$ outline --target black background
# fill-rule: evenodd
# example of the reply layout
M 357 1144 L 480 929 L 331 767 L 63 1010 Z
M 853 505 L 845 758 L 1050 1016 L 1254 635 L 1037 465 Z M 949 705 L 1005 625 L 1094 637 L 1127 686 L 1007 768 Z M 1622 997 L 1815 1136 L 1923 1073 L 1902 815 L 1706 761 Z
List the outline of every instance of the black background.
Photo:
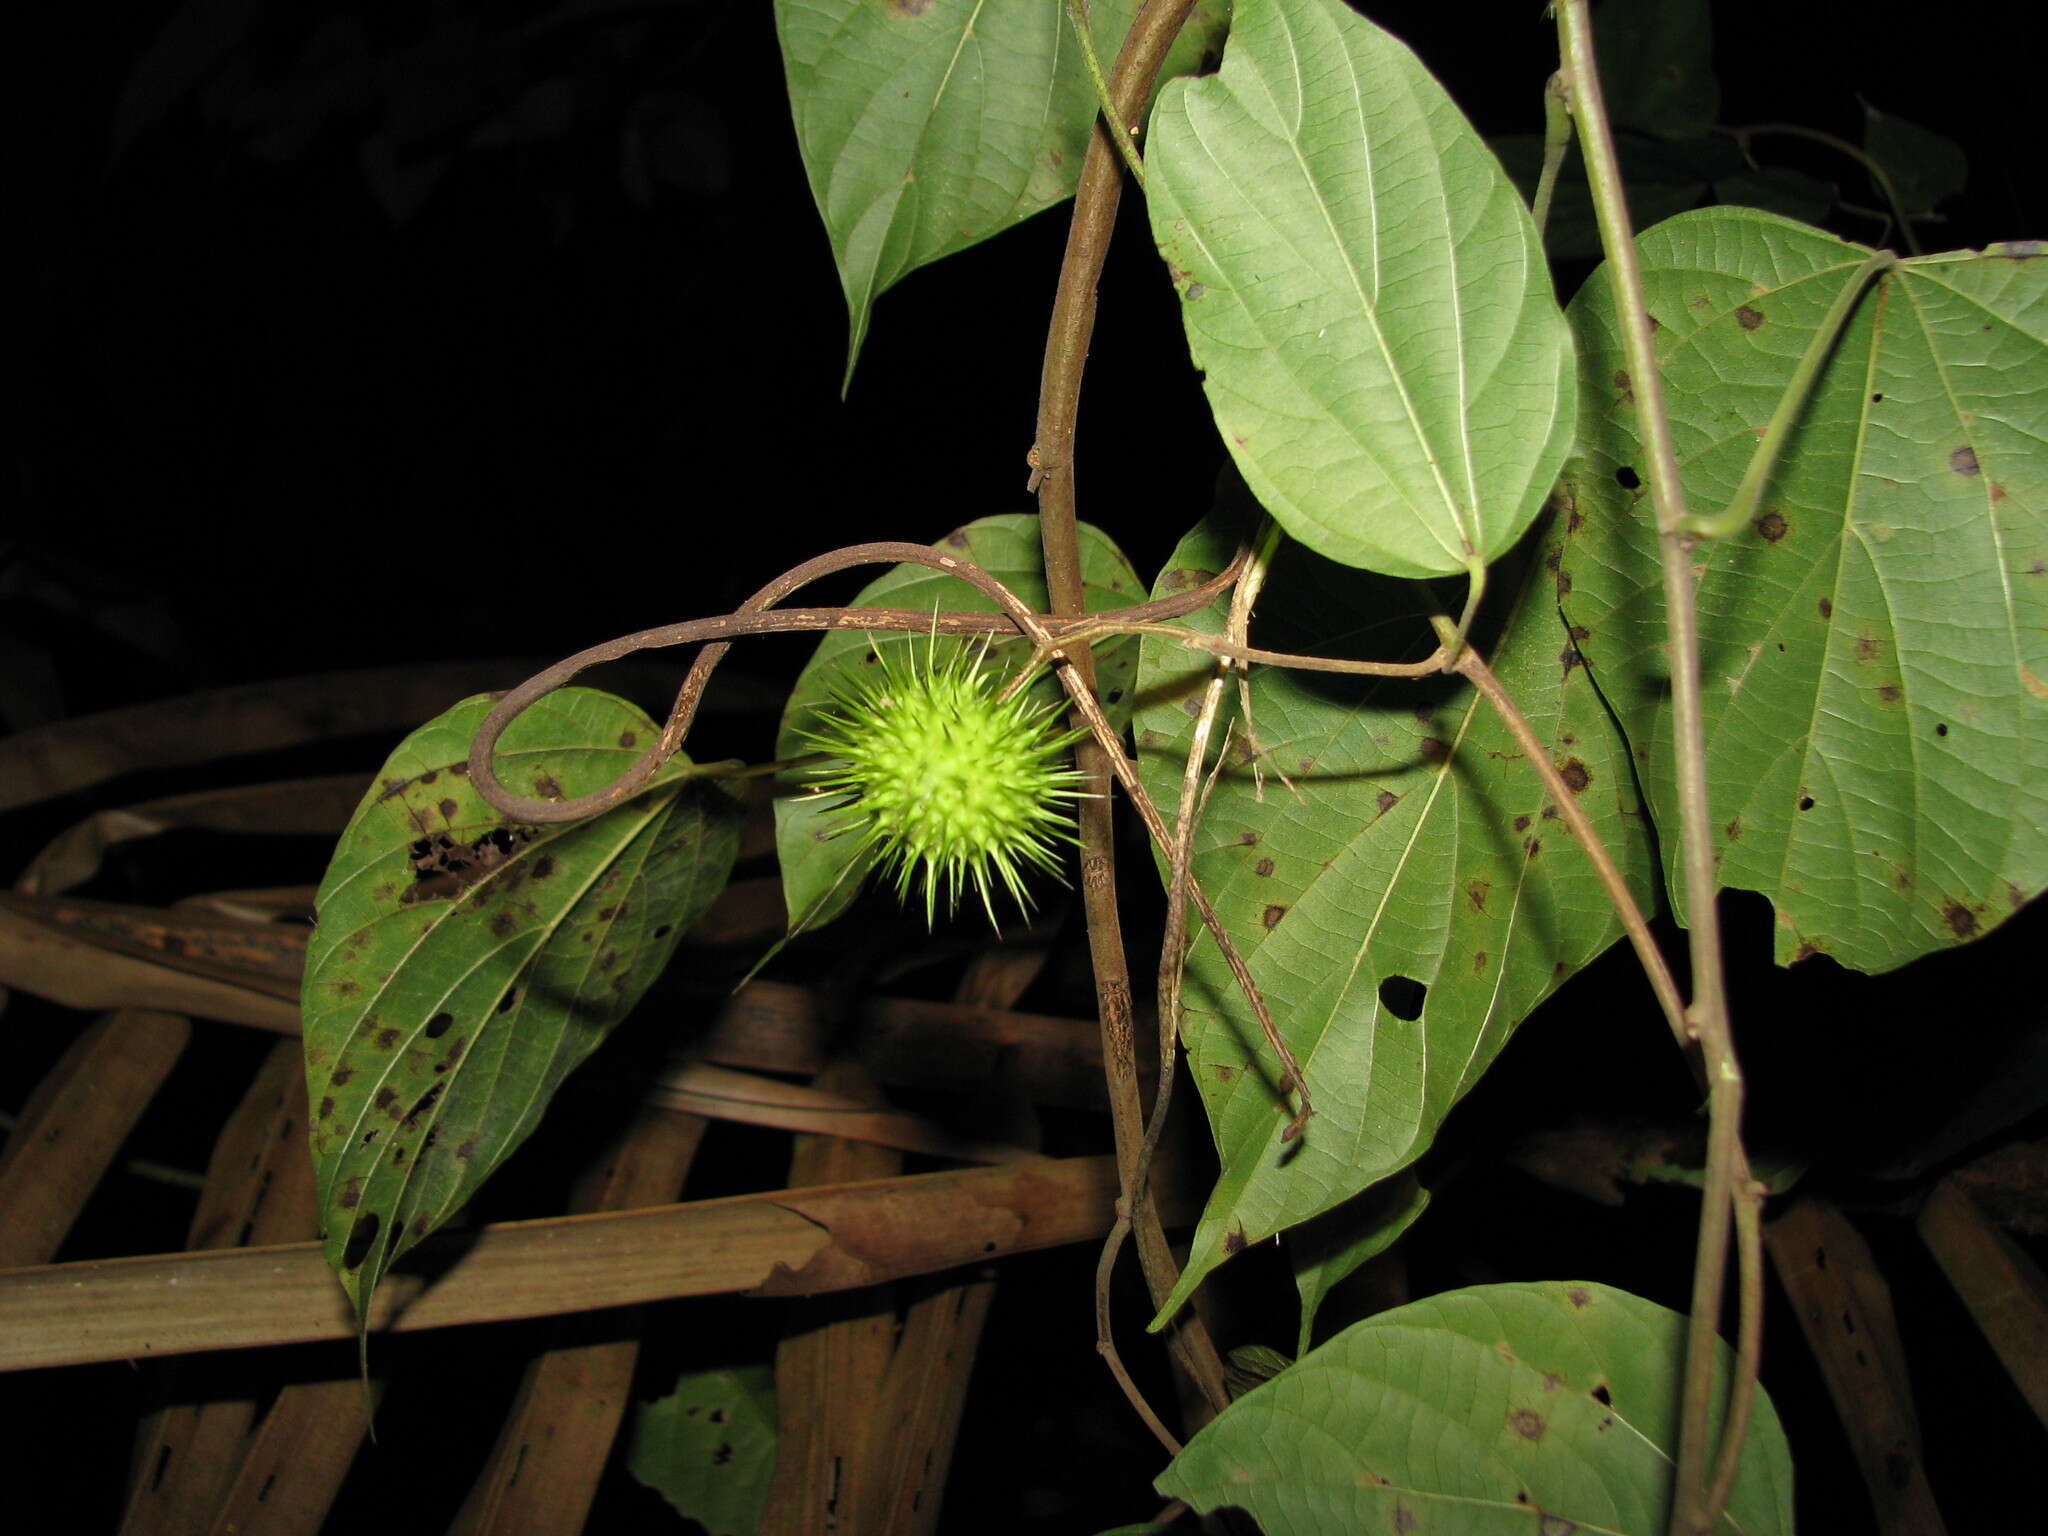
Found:
M 169 7 L 43 7 L 18 54 L 15 480 L 0 566 L 15 726 L 249 680 L 400 661 L 563 653 L 623 631 L 724 610 L 782 566 L 845 541 L 934 538 L 977 515 L 1029 510 L 1024 466 L 1063 221 L 1057 210 L 912 278 L 881 300 L 849 398 L 840 399 L 845 313 L 790 130 L 768 5 L 733 2 L 579 6 L 575 14 L 466 2 L 372 7 L 222 7 L 183 89 L 147 87 Z M 2038 1019 L 2021 926 L 1893 979 L 1769 969 L 1767 911 L 1733 900 L 1738 999 L 1760 1126 L 1818 1149 L 1880 1148 L 1927 1095 L 1964 1095 Z M 1716 55 L 1727 122 L 1792 120 L 1857 138 L 1858 95 L 1962 143 L 1972 183 L 1927 237 L 1936 248 L 2048 234 L 2027 143 L 2037 141 L 2036 46 L 1966 0 L 1906 33 L 1834 4 L 1721 4 Z M 1024 1259 L 989 1332 L 949 1505 L 954 1530 L 1091 1529 L 1147 1514 L 1150 1456 L 1093 1360 L 1083 1264 Z M 1127 205 L 1090 372 L 1079 448 L 1081 513 L 1111 530 L 1147 579 L 1206 506 L 1222 458 L 1144 229 Z M 1869 1218 L 1908 1327 L 1937 1487 L 1956 1530 L 1992 1529 L 2045 1447 L 1901 1219 Z M 1507 1176 L 1436 1211 L 1418 1285 L 1581 1273 L 1681 1300 L 1689 1211 L 1654 1194 L 1611 1216 Z M 1684 1078 L 1641 1028 L 1639 986 L 1613 957 L 1532 1023 L 1454 1124 L 1477 1148 L 1619 1094 L 1683 1114 Z M 1368 7 L 1423 55 L 1486 133 L 1533 130 L 1553 44 L 1535 3 Z M 0 1383 L 17 1401 L 63 1406 L 16 1446 L 33 1487 L 67 1487 L 86 1530 L 111 1521 L 136 1389 L 112 1369 Z M 476 1381 L 475 1446 L 436 1409 L 435 1492 L 408 1450 L 405 1409 L 351 1487 L 353 1519 L 438 1529 L 497 1419 L 511 1351 L 452 1339 L 413 1347 L 422 1374 L 449 1357 Z M 1808 1530 L 1865 1529 L 1861 1491 L 1789 1316 L 1773 1314 L 1772 1381 L 1791 1424 Z M 65 1257 L 138 1250 L 135 1231 L 182 1230 L 160 1192 L 103 1200 Z M 1 829 L 13 854 L 86 809 L 210 780 L 116 785 Z M 1253 1331 L 1291 1348 L 1291 1289 L 1278 1263 L 1236 1265 L 1287 1315 Z M 672 1309 L 683 1340 L 758 1326 L 745 1309 Z M 776 640 L 729 664 L 769 680 L 794 674 L 804 647 Z M 658 1529 L 660 1509 L 628 1487 L 592 1529 Z M 1772 152 L 1870 201 L 1853 168 L 1795 144 Z M 736 1135 L 722 1151 L 733 1167 L 772 1166 L 775 1146 Z M 574 102 L 565 118 L 522 117 L 518 104 L 538 85 Z M 416 180 L 365 173 L 389 142 Z M 5 1098 L 16 1104 L 36 1073 L 17 1060 Z

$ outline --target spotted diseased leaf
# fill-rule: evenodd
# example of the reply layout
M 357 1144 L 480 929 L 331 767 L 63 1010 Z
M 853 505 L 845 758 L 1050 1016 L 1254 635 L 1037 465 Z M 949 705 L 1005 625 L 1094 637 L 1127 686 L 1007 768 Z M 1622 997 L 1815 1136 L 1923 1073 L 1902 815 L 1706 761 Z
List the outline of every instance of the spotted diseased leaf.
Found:
M 1548 494 L 1571 437 L 1574 381 L 1570 341 L 1527 208 L 1490 151 L 1411 50 L 1336 0 L 1242 0 L 1220 73 L 1165 89 L 1149 137 L 1147 196 L 1154 235 L 1180 297 L 1186 333 L 1219 429 L 1247 484 L 1289 534 L 1333 560 L 1406 578 L 1461 573 L 1499 557 L 1528 528 Z
M 1749 531 L 1695 546 L 1712 825 L 1722 886 L 1763 892 L 1775 905 L 1781 963 L 1821 951 L 1858 970 L 1881 971 L 1984 933 L 2048 884 L 2048 259 L 2039 241 L 1905 260 L 1867 291 L 1828 362 Z M 1727 505 L 1782 391 L 1833 301 L 1870 252 L 1816 230 L 1748 209 L 1711 209 L 1678 216 L 1638 239 L 1667 404 L 1690 506 L 1705 513 Z M 1622 720 L 1668 848 L 1677 840 L 1662 592 L 1629 380 L 1604 273 L 1593 276 L 1571 307 L 1583 364 L 1581 445 L 1564 478 L 1579 513 L 1560 554 L 1558 591 L 1596 680 Z M 1671 899 L 1683 913 L 1682 880 L 1668 869 Z
M 797 768 L 782 777 L 793 792 L 775 800 L 777 847 L 791 932 L 815 928 L 842 914 L 858 894 L 871 862 L 835 810 L 845 797 L 799 793 L 815 781 L 808 771 Z M 899 632 L 830 631 L 823 636 L 788 698 L 778 739 L 777 757 L 793 760 L 816 751 L 813 733 L 830 731 L 836 696 L 858 695 L 865 676 L 887 665 L 902 673 L 945 664 L 971 642 Z M 948 535 L 935 548 L 968 559 L 1004 583 L 1037 612 L 1047 603 L 1037 519 L 1024 514 L 980 518 Z M 967 583 L 925 565 L 894 566 L 860 591 L 853 606 L 984 612 L 996 605 Z M 1100 531 L 1085 524 L 1080 527 L 1080 558 L 1086 606 L 1094 612 L 1143 602 L 1143 586 L 1119 549 Z M 1130 718 L 1137 653 L 1136 640 L 1126 637 L 1096 643 L 1097 688 L 1108 717 L 1119 727 Z M 1010 642 L 989 650 L 987 666 L 999 672 L 1023 663 L 1025 648 Z M 1056 680 L 1041 678 L 1030 691 L 1034 701 L 1054 704 L 1065 697 Z
M 1454 1533 L 1458 1536 L 1662 1536 L 1668 1527 L 1686 1327 L 1682 1314 L 1591 1281 L 1477 1286 L 1428 1298 L 1358 1322 L 1225 1410 L 1193 1438 L 1155 1485 L 1163 1496 L 1182 1498 L 1200 1513 L 1231 1505 L 1250 1511 L 1267 1536 L 1323 1536 L 1332 1531 Z M 1790 1536 L 1793 1526 L 1791 1459 L 1781 1423 L 1760 1388 L 1733 1488 L 1716 1532 L 1729 1536 Z M 1724 1382 L 1734 1357 L 1723 1345 L 1715 1374 Z
M 493 701 L 478 695 L 417 730 L 395 750 L 342 837 L 319 892 L 302 1000 L 313 1153 L 329 1260 L 363 1319 L 376 1285 L 394 1261 L 448 1218 L 533 1129 L 561 1083 L 639 999 L 685 932 L 723 887 L 737 850 L 738 803 L 723 786 L 698 779 L 679 757 L 636 799 L 591 821 L 548 829 L 505 824 L 471 787 L 465 766 L 472 738 Z M 586 793 L 611 781 L 653 742 L 658 728 L 636 707 L 591 689 L 567 688 L 545 697 L 509 726 L 495 756 L 500 779 L 513 791 L 554 798 Z
M 987 0 L 777 0 L 775 11 L 800 153 L 839 269 L 850 318 L 849 381 L 877 298 L 910 272 L 988 238 L 1073 194 L 1098 104 L 1063 3 L 992 4 Z M 1195 68 L 1226 26 L 1227 5 L 1201 4 L 1161 74 Z M 1089 8 L 1098 54 L 1108 69 L 1137 9 L 1136 0 L 1095 0 Z
M 1231 739 L 1196 835 L 1194 870 L 1262 991 L 1276 1025 L 1304 1069 L 1317 1112 L 1295 1143 L 1280 1141 L 1290 1116 L 1276 1087 L 1282 1071 L 1215 944 L 1203 938 L 1189 956 L 1182 1035 L 1222 1163 L 1170 1310 L 1224 1257 L 1329 1210 L 1415 1161 L 1524 1015 L 1621 932 L 1597 879 L 1505 725 L 1458 679 L 1391 680 L 1259 667 L 1252 670 L 1250 731 L 1225 692 Z M 1492 663 L 1636 890 L 1644 896 L 1652 881 L 1631 773 L 1619 740 L 1555 608 L 1551 572 L 1537 561 Z M 1252 631 L 1258 645 L 1317 656 L 1414 662 L 1432 651 L 1427 589 L 1339 566 L 1289 541 L 1276 554 Z M 1141 773 L 1162 805 L 1175 804 L 1206 657 L 1148 636 L 1141 655 L 1137 740 Z M 1221 569 L 1239 543 L 1239 523 L 1221 514 L 1184 539 L 1157 588 L 1163 596 Z M 1219 607 L 1186 622 L 1220 630 Z

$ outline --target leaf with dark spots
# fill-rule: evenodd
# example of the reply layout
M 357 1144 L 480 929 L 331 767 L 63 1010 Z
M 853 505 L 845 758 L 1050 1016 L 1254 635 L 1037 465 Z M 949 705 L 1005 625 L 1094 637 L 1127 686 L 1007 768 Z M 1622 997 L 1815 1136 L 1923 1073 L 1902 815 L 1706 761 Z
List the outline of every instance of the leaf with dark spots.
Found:
M 1734 311 L 1737 322 L 1743 330 L 1753 332 L 1765 323 L 1765 316 L 1752 305 L 1741 305 Z
M 1567 760 L 1560 768 L 1560 775 L 1567 788 L 1575 795 L 1583 793 L 1592 782 L 1592 773 L 1585 763 L 1575 757 Z
M 1226 1506 L 1242 1509 L 1264 1530 L 1297 1532 L 1470 1531 L 1566 1536 L 1575 1531 L 1663 1532 L 1678 1431 L 1678 1386 L 1684 1370 L 1686 1321 L 1681 1314 L 1604 1285 L 1545 1283 L 1471 1286 L 1377 1313 L 1337 1334 L 1231 1404 L 1192 1438 L 1155 1485 L 1203 1516 Z M 1720 1527 L 1750 1536 L 1791 1536 L 1793 1468 L 1783 1429 L 1767 1395 L 1760 1390 Z M 1417 1434 L 1415 1417 L 1387 1405 L 1427 1403 L 1430 1433 Z M 1588 1382 L 1614 1383 L 1613 1396 L 1643 1411 L 1615 1407 L 1604 1389 L 1596 1395 L 1570 1388 Z M 1712 1369 L 1732 1372 L 1733 1350 L 1717 1342 Z
M 1327 1211 L 1417 1157 L 1529 1007 L 1569 971 L 1620 931 L 1574 839 L 1531 866 L 1517 846 L 1538 818 L 1540 788 L 1512 734 L 1459 680 L 1396 687 L 1260 668 L 1251 673 L 1252 727 L 1288 766 L 1305 756 L 1316 768 L 1288 789 L 1225 760 L 1210 792 L 1196 869 L 1309 1079 L 1320 1112 L 1296 1149 L 1280 1147 L 1273 1085 L 1279 1073 L 1231 975 L 1205 944 L 1191 955 L 1186 1039 L 1224 1166 L 1184 1274 L 1221 1261 L 1224 1233 L 1242 1228 L 1252 1243 Z M 1562 532 L 1555 523 L 1492 664 L 1558 761 L 1574 756 L 1589 772 L 1582 804 L 1640 889 L 1649 890 L 1643 832 L 1621 821 L 1630 775 L 1606 707 L 1583 669 L 1556 666 L 1563 635 L 1546 568 Z M 1388 658 L 1426 655 L 1432 638 L 1412 588 L 1338 567 L 1289 542 L 1276 553 L 1260 608 L 1261 644 L 1303 653 Z M 1186 766 L 1187 730 L 1174 704 L 1213 670 L 1213 662 L 1168 642 L 1147 642 L 1138 725 L 1169 736 L 1138 756 L 1153 796 L 1171 804 Z M 1238 547 L 1238 528 L 1219 517 L 1190 536 L 1169 564 L 1210 567 Z M 1392 976 L 1428 981 L 1428 1025 L 1418 1028 L 1420 998 L 1380 997 L 1380 980 Z M 1275 869 L 1262 879 L 1240 848 L 1256 834 Z M 1189 620 L 1202 630 L 1223 623 L 1222 604 Z M 1313 1154 L 1322 1145 L 1368 1149 L 1362 1158 Z M 1245 1069 L 1227 1081 L 1211 1069 L 1222 1062 Z M 1425 924 L 1400 916 L 1425 907 L 1435 915 Z M 1367 640 L 1356 617 L 1375 615 Z
M 618 739 L 619 747 L 629 750 L 636 748 L 639 737 L 637 732 L 629 728 L 620 732 Z
M 1262 877 L 1267 877 L 1272 875 L 1276 866 L 1274 860 L 1270 858 L 1263 858 L 1258 860 L 1255 869 L 1255 874 Z
M 1699 618 L 1709 796 L 1723 820 L 1740 814 L 1745 836 L 1722 844 L 1718 883 L 1762 893 L 1777 909 L 1773 944 L 1782 963 L 1807 938 L 1847 966 L 1880 973 L 1956 940 L 1927 890 L 2004 917 L 2003 884 L 2038 893 L 2048 875 L 2048 741 L 2028 677 L 2048 675 L 2048 596 L 2019 578 L 2042 548 L 2042 507 L 2017 487 L 2048 482 L 2038 383 L 2048 375 L 2048 337 L 2041 328 L 2048 272 L 1972 251 L 1906 258 L 1859 292 L 1772 470 L 1754 536 L 1695 541 L 1690 552 Z M 1649 302 L 1672 325 L 1659 348 L 1687 496 L 1696 509 L 1725 505 L 1802 356 L 1810 356 L 1868 249 L 1766 214 L 1720 207 L 1683 215 L 1644 232 L 1636 242 Z M 1637 424 L 1601 390 L 1564 472 L 1565 490 L 1588 514 L 1566 616 L 1597 631 L 1581 649 L 1632 741 L 1671 741 L 1660 547 L 1613 477 L 1644 460 Z M 1572 306 L 1584 380 L 1602 383 L 1625 361 L 1605 276 L 1586 282 Z M 1679 795 L 1669 753 L 1656 754 L 1640 777 L 1650 813 L 1668 842 L 1675 842 Z M 1875 850 L 1908 866 L 1909 884 L 1864 861 Z M 1927 751 L 1936 721 L 1951 725 L 1954 749 Z M 1674 914 L 1683 922 L 1687 897 L 1671 865 Z M 1826 786 L 1818 808 L 1802 804 L 1801 782 Z M 1943 807 L 1939 838 L 1925 836 L 1928 805 Z M 1743 307 L 1768 321 L 1746 330 Z
M 1957 941 L 1965 941 L 1975 937 L 1979 929 L 1979 920 L 1976 912 L 1963 903 L 1951 900 L 1944 903 L 1941 908 L 1942 920 Z
M 320 890 L 302 1005 L 308 1060 L 323 1110 L 311 1133 L 329 1255 L 361 1317 L 389 1265 L 457 1210 L 528 1133 L 561 1083 L 648 985 L 673 949 L 673 933 L 694 920 L 721 888 L 735 851 L 740 810 L 729 789 L 696 777 L 680 757 L 618 811 L 563 829 L 505 825 L 464 778 L 445 775 L 444 799 L 425 801 L 418 768 L 461 760 L 489 703 L 477 697 L 421 728 L 396 750 L 386 772 L 400 787 L 359 806 Z M 584 688 L 552 693 L 512 724 L 497 754 L 508 783 L 544 776 L 569 795 L 602 787 L 633 760 L 618 738 L 655 729 L 637 708 Z M 596 922 L 594 889 L 610 878 L 609 971 L 599 974 L 573 937 Z M 334 1214 L 339 1191 L 352 1185 L 360 1204 L 383 1218 L 377 1227 L 352 1227 Z M 670 920 L 671 936 L 656 939 L 640 913 L 658 910 Z M 363 1245 L 352 1264 L 340 1263 L 351 1238 Z M 421 835 L 418 812 L 432 816 L 437 830 Z M 316 1078 L 325 1060 L 349 1063 Z

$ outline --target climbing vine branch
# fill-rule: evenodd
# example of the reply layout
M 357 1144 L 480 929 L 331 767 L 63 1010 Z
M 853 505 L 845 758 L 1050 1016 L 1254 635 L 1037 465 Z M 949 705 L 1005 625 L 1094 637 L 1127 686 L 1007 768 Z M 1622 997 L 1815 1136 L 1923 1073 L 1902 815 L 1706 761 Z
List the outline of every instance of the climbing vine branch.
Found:
M 1698 630 L 1688 515 L 1614 140 L 1602 96 L 1587 0 L 1557 0 L 1561 59 L 1612 284 L 1645 453 L 1660 557 L 1670 668 L 1681 870 L 1690 935 L 1691 988 L 1685 1026 L 1701 1050 L 1708 1079 L 1709 1137 L 1686 1354 L 1671 1536 L 1702 1536 L 1719 1516 L 1710 1496 L 1722 1479 L 1709 1472 L 1713 1387 L 1732 1216 L 1738 1204 L 1754 1205 L 1759 1197 L 1744 1173 L 1739 1133 L 1744 1091 L 1725 997 L 1707 778 Z M 1760 1331 L 1753 1319 L 1745 1319 L 1720 1461 L 1726 1467 L 1737 1457 L 1757 1371 Z M 1738 1233 L 1746 1249 L 1761 1241 L 1757 1223 L 1745 1217 Z M 1752 1289 L 1744 1284 L 1740 1300 L 1748 1306 Z

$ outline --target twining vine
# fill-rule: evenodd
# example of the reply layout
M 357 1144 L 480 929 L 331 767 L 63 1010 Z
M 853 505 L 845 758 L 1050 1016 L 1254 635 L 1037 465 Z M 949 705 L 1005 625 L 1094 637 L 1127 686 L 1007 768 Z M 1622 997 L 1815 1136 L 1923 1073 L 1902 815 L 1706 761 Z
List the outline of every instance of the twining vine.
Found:
M 1466 636 L 1484 584 L 1474 570 L 1464 614 L 1436 618 L 1437 650 L 1417 663 L 1355 662 L 1269 651 L 1250 644 L 1250 617 L 1277 535 L 1269 527 L 1220 575 L 1166 598 L 1103 614 L 1084 611 L 1074 476 L 1074 438 L 1097 289 L 1127 170 L 1142 182 L 1137 116 L 1194 0 L 1146 0 L 1106 77 L 1089 46 L 1086 58 L 1103 108 L 1083 162 L 1048 332 L 1029 479 L 1038 504 L 1049 611 L 1039 614 L 975 563 L 913 543 L 858 543 L 804 562 L 768 583 L 731 614 L 642 631 L 575 654 L 505 694 L 473 740 L 469 772 L 479 794 L 509 822 L 543 826 L 580 820 L 617 807 L 648 785 L 684 743 L 710 676 L 735 639 L 767 633 L 848 628 L 1022 641 L 1031 652 L 1005 689 L 1014 690 L 1049 665 L 1066 691 L 1077 723 L 1077 842 L 1122 1195 L 1097 1271 L 1098 1345 L 1132 1404 L 1169 1451 L 1180 1444 L 1138 1392 L 1118 1358 L 1110 1326 L 1109 1278 L 1124 1239 L 1133 1235 L 1154 1304 L 1164 1306 L 1179 1276 L 1146 1183 L 1170 1099 L 1191 908 L 1213 936 L 1283 1070 L 1277 1089 L 1293 1103 L 1284 1140 L 1314 1129 L 1306 1079 L 1191 867 L 1213 737 L 1228 683 L 1255 663 L 1389 678 L 1457 674 L 1499 714 L 1592 864 L 1643 966 L 1667 1023 L 1704 1081 L 1711 1121 L 1688 1341 L 1672 1531 L 1709 1530 L 1735 1480 L 1761 1350 L 1760 1192 L 1738 1139 L 1743 1089 L 1724 994 L 1707 801 L 1692 543 L 1748 526 L 1742 497 L 1754 498 L 1820 360 L 1820 350 L 1790 392 L 1736 505 L 1717 518 L 1693 518 L 1684 502 L 1610 129 L 1601 99 L 1586 0 L 1558 0 L 1561 67 L 1545 94 L 1550 131 L 1537 217 L 1547 208 L 1570 126 L 1576 127 L 1619 301 L 1658 531 L 1671 652 L 1683 871 L 1690 931 L 1691 997 L 1684 996 L 1614 861 L 1538 736 Z M 539 800 L 510 794 L 492 772 L 493 749 L 512 719 L 589 667 L 644 649 L 700 645 L 656 742 L 612 784 L 569 800 Z M 1171 820 L 1154 803 L 1096 696 L 1090 642 L 1126 633 L 1166 637 L 1217 658 L 1202 696 Z M 1165 862 L 1167 916 L 1156 981 L 1160 1010 L 1157 1081 L 1148 1118 L 1138 1071 L 1129 962 L 1117 920 L 1110 782 L 1121 786 Z M 815 579 L 865 563 L 919 564 L 960 579 L 997 604 L 997 613 L 775 606 Z M 1711 1445 L 1712 1379 L 1731 1226 L 1738 1255 L 1738 1357 L 1719 1448 Z M 1168 1333 L 1175 1359 L 1213 1413 L 1229 1401 L 1220 1356 L 1191 1310 Z M 1230 594 L 1224 634 L 1206 635 L 1173 623 Z M 1835 324 L 1883 263 L 1874 257 L 1843 297 Z M 1084 4 L 1070 0 L 1077 36 L 1088 43 Z

